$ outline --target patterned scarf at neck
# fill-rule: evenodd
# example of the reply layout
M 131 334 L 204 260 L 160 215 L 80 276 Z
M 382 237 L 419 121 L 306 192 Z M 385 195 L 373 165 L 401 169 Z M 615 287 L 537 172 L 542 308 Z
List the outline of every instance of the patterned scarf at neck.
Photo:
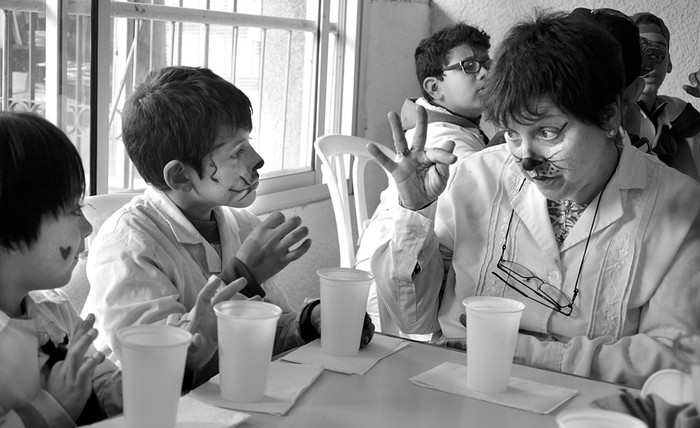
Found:
M 548 200 L 547 201 L 547 207 L 556 240 L 559 248 L 561 248 L 571 228 L 573 227 L 587 207 L 587 204 L 581 204 L 568 200 L 560 201 Z

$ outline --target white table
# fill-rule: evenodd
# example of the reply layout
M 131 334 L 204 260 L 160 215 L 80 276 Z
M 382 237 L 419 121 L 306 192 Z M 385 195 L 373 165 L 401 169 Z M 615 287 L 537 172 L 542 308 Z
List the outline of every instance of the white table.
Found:
M 578 390 L 578 394 L 549 415 L 541 415 L 446 393 L 415 385 L 407 380 L 446 361 L 466 365 L 466 354 L 460 351 L 411 341 L 407 347 L 382 360 L 363 376 L 347 375 L 325 370 L 316 381 L 300 398 L 285 417 L 254 413 L 239 427 L 270 427 L 339 428 L 352 427 L 371 428 L 447 427 L 552 428 L 557 427 L 553 416 L 564 409 L 587 407 L 594 399 L 611 394 L 620 389 L 619 385 L 518 365 L 513 366 L 513 376 L 549 385 L 561 386 Z M 217 421 L 228 420 L 228 410 L 215 408 L 186 396 L 181 399 L 179 413 L 191 421 L 217 419 L 216 423 L 203 422 L 200 426 L 213 427 L 227 426 Z M 124 425 L 122 417 L 94 425 L 101 428 L 118 428 Z M 197 417 L 203 412 L 210 412 L 210 417 Z
M 325 371 L 285 416 L 276 416 L 254 413 L 241 427 L 386 427 L 498 427 L 537 428 L 556 427 L 554 415 L 563 409 L 586 407 L 594 399 L 611 394 L 620 389 L 619 385 L 517 365 L 513 367 L 513 376 L 551 385 L 562 386 L 579 390 L 578 395 L 549 415 L 541 415 L 424 388 L 413 384 L 407 380 L 446 361 L 462 364 L 467 364 L 465 352 L 415 342 L 411 342 L 406 348 L 385 358 L 363 376 L 354 376 Z

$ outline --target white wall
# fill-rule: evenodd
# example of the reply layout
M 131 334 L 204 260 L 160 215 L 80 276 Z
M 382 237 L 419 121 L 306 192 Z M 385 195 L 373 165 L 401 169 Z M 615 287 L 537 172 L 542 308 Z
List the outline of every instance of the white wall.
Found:
M 303 224 L 309 228 L 309 237 L 312 242 L 310 250 L 298 260 L 287 266 L 277 280 L 280 284 L 286 287 L 287 294 L 293 307 L 300 307 L 306 297 L 311 298 L 319 297 L 319 284 L 316 272 L 319 268 L 329 266 L 339 266 L 339 256 L 338 243 L 332 207 L 330 199 L 284 210 L 281 212 L 288 218 L 297 214 L 302 220 Z M 263 214 L 259 216 L 263 219 L 268 215 Z

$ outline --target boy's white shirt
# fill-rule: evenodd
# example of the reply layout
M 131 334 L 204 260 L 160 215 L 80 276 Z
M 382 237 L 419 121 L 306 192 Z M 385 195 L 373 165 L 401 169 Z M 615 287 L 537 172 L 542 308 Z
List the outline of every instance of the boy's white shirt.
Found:
M 87 273 L 91 286 L 82 314 L 94 313 L 96 317 L 95 327 L 101 332 L 96 341 L 96 347 L 118 363 L 118 356 L 110 352 L 117 346 L 116 333 L 122 327 L 138 324 L 167 324 L 181 327 L 190 321 L 198 293 L 210 281 L 222 281 L 213 274 L 221 273 L 222 267 L 232 262 L 243 241 L 262 220 L 247 210 L 224 207 L 214 208 L 214 215 L 218 224 L 222 256 L 200 234 L 165 193 L 150 187 L 141 195 L 136 197 L 115 213 L 103 224 L 88 250 Z M 287 312 L 291 310 L 287 297 L 272 277 L 262 285 L 267 294 L 266 300 L 270 300 Z M 237 298 L 246 299 L 240 293 Z
M 0 396 L 0 427 L 25 427 L 18 414 L 11 410 L 28 403 L 40 414 L 48 426 L 75 426 L 72 419 L 55 399 L 44 389 L 46 382 L 46 374 L 42 374 L 40 370 L 46 361 L 46 355 L 39 352 L 40 335 L 48 334 L 49 339 L 59 343 L 65 334 L 71 336 L 80 318 L 63 290 L 51 290 L 31 291 L 25 300 L 30 318 L 11 318 L 0 310 L 0 382 L 3 386 Z M 92 377 L 93 387 L 108 416 L 121 413 L 121 384 L 111 385 L 110 377 L 119 369 L 110 361 L 106 360 L 96 367 Z M 88 356 L 95 352 L 95 348 L 89 347 Z

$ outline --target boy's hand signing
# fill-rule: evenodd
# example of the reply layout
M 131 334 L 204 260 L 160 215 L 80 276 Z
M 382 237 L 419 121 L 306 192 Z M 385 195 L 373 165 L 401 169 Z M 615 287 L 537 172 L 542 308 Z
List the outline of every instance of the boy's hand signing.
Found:
M 91 313 L 87 318 L 76 325 L 74 333 L 69 344 L 65 359 L 57 362 L 51 369 L 46 386 L 46 391 L 56 399 L 75 422 L 81 414 L 92 391 L 92 376 L 95 368 L 106 359 L 103 354 L 98 352 L 86 358 L 86 354 L 99 332 L 93 328 L 95 317 Z
M 392 176 L 396 184 L 399 194 L 400 202 L 403 207 L 414 211 L 422 209 L 434 202 L 445 189 L 449 175 L 449 165 L 455 163 L 457 158 L 452 152 L 454 148 L 454 142 L 450 141 L 446 142 L 442 148 L 424 149 L 426 141 L 427 114 L 423 106 L 416 106 L 416 113 L 417 118 L 416 131 L 410 149 L 405 138 L 400 118 L 395 112 L 390 112 L 388 116 L 392 131 L 393 138 L 397 154 L 400 155 L 397 161 L 390 159 L 373 144 L 367 146 L 368 150 L 375 158 Z
M 682 86 L 686 93 L 697 98 L 700 98 L 700 68 L 698 70 L 689 74 L 688 78 L 689 84 L 684 85 Z
M 311 243 L 311 239 L 304 239 L 308 234 L 308 228 L 301 225 L 301 220 L 297 215 L 286 219 L 282 213 L 276 212 L 271 214 L 259 225 L 246 238 L 236 256 L 248 269 L 257 281 L 261 284 L 279 272 L 291 262 L 297 260 L 309 250 Z M 291 248 L 300 243 L 295 249 Z
M 191 321 L 187 325 L 185 329 L 191 333 L 193 337 L 188 350 L 186 364 L 187 369 L 193 371 L 205 365 L 212 357 L 218 348 L 218 341 L 217 318 L 213 308 L 217 303 L 230 300 L 245 287 L 247 281 L 243 278 L 239 278 L 221 289 L 217 290 L 222 283 L 210 280 L 198 294 Z

